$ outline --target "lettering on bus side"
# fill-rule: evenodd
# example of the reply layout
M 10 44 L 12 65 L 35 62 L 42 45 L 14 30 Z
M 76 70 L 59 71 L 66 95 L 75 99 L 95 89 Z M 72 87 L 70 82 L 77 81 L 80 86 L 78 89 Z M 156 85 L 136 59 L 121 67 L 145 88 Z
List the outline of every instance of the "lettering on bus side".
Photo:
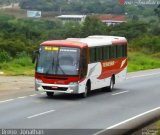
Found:
M 109 62 L 105 62 L 103 63 L 103 67 L 108 67 L 116 65 L 115 64 L 115 62 L 113 61 Z

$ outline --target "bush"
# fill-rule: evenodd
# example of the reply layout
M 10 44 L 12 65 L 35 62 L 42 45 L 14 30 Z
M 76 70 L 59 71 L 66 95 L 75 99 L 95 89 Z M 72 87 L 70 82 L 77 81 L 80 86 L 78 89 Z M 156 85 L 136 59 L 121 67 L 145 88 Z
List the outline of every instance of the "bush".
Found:
M 1 51 L 0 49 L 0 63 L 7 62 L 10 60 L 11 60 L 11 56 L 5 51 L 3 50 Z
M 16 54 L 16 58 L 28 58 L 30 56 L 24 51 L 22 52 L 20 52 Z
M 145 53 L 156 53 L 160 52 L 160 38 L 158 36 L 148 35 L 143 35 L 139 37 L 134 39 L 129 45 L 131 48 L 139 49 L 139 50 L 144 52 Z

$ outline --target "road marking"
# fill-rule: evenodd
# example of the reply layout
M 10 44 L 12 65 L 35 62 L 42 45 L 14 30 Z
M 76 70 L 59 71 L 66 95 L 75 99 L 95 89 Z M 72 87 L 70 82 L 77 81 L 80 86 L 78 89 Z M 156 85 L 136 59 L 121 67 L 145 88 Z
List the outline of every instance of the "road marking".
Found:
M 35 94 L 31 95 L 28 96 L 33 97 L 37 95 L 38 94 Z
M 45 92 L 41 92 L 43 93 L 39 93 L 42 95 L 47 94 Z
M 51 110 L 49 111 L 48 111 L 37 114 L 27 117 L 29 119 L 39 116 L 43 115 L 54 112 L 56 110 Z
M 106 128 L 106 129 L 100 131 L 94 134 L 94 135 L 98 135 L 108 130 L 113 129 L 114 129 L 119 126 L 126 123 L 138 118 L 146 115 L 155 111 L 160 110 L 160 107 L 157 107 L 157 108 L 150 110 L 135 116 L 128 119 L 119 123 Z
M 144 77 L 155 75 L 160 74 L 160 72 L 155 73 L 149 74 L 136 76 L 129 77 L 126 79 L 131 79 L 135 78 Z
M 23 99 L 28 97 L 26 96 L 21 96 L 23 97 L 18 97 L 18 99 Z
M 122 94 L 130 92 L 128 91 L 123 91 L 121 92 L 112 94 L 113 96 Z
M 0 103 L 3 103 L 13 101 L 15 99 L 7 99 L 9 100 L 0 101 Z

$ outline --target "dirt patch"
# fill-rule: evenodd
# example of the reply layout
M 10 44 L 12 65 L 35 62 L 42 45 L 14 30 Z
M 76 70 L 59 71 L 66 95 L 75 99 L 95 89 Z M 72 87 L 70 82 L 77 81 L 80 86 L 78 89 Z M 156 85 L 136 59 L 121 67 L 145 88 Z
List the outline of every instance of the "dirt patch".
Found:
M 0 100 L 6 100 L 4 99 L 14 98 L 20 96 L 26 96 L 32 94 L 36 93 L 35 92 L 34 87 L 34 78 L 32 77 L 16 76 L 10 77 L 4 76 L 0 76 Z

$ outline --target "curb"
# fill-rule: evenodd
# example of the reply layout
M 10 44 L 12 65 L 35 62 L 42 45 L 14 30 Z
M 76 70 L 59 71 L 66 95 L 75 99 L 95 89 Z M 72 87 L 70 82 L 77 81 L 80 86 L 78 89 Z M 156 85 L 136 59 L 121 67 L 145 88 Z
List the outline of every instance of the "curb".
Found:
M 143 113 L 143 114 L 138 116 L 133 119 L 131 118 L 130 120 L 122 122 L 122 124 L 118 124 L 117 126 L 115 125 L 114 127 L 110 127 L 100 131 L 93 135 L 128 135 L 132 134 L 154 122 L 158 120 L 159 118 L 160 120 L 160 107 L 155 109 L 154 109 L 149 112 Z M 142 135 L 143 133 L 141 132 L 142 133 L 138 133 Z M 137 132 L 136 135 L 138 134 Z M 145 132 L 144 134 L 145 135 Z

